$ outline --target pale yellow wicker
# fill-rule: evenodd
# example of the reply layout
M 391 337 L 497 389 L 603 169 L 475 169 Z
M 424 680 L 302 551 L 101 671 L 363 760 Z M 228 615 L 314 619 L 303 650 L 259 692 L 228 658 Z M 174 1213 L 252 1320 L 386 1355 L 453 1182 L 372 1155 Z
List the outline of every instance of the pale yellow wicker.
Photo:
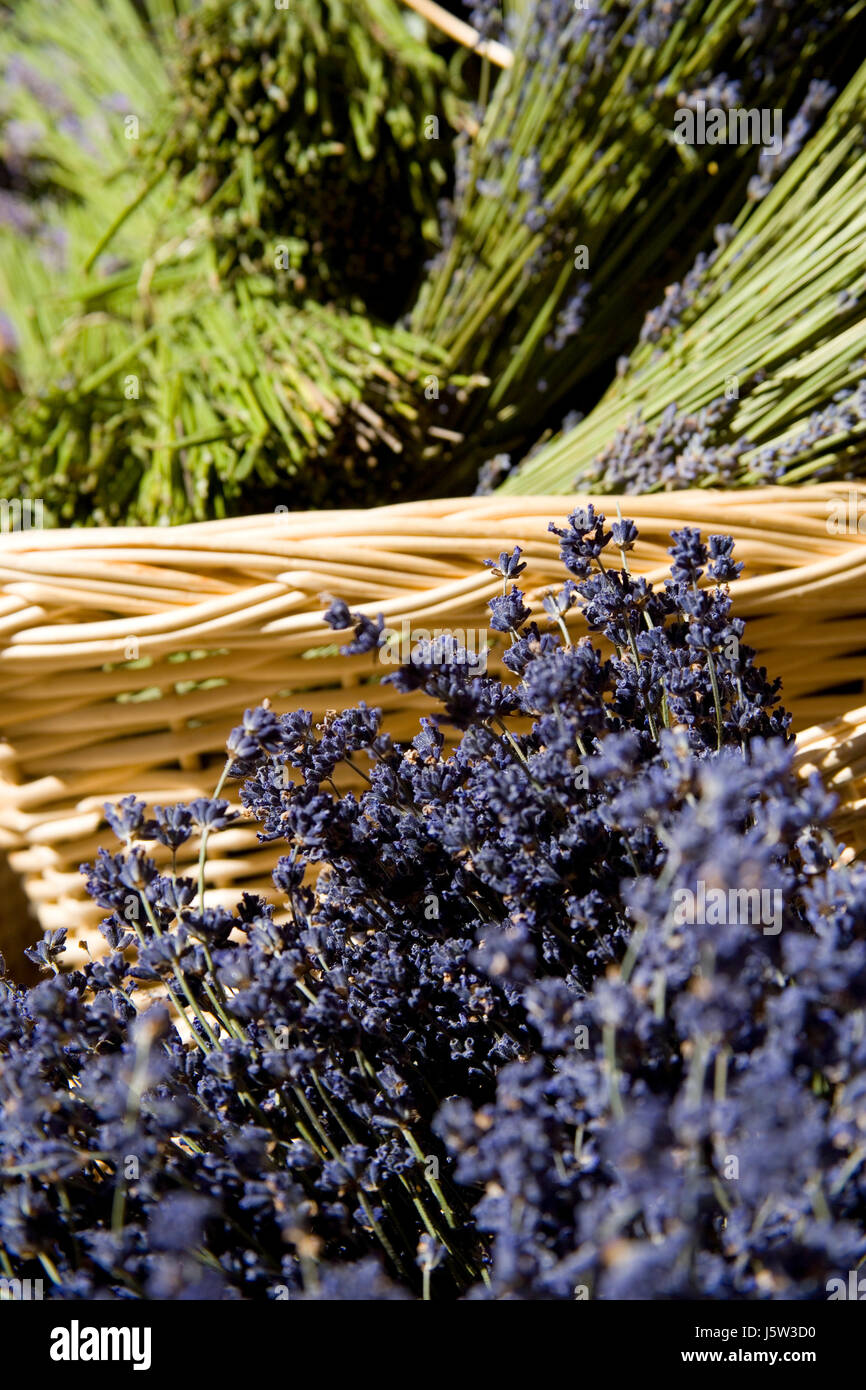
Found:
M 495 497 L 437 501 L 354 512 L 278 514 L 174 528 L 19 532 L 0 536 L 0 796 L 0 840 L 44 928 L 66 926 L 72 939 L 89 938 L 101 913 L 83 897 L 77 865 L 111 839 L 101 822 L 102 803 L 132 792 L 155 804 L 212 792 L 223 762 L 224 738 L 244 708 L 269 696 L 277 709 L 308 706 L 316 713 L 361 699 L 383 706 L 393 735 L 410 736 L 427 702 L 378 685 L 385 668 L 370 656 L 348 660 L 333 653 L 334 635 L 322 620 L 327 595 L 338 596 L 397 627 L 484 630 L 487 601 L 501 586 L 481 562 L 518 542 L 525 548 L 530 596 L 562 580 L 557 545 L 546 526 L 585 500 L 574 497 Z M 822 767 L 845 801 L 839 821 L 854 844 L 865 839 L 856 819 L 866 793 L 866 711 L 848 715 L 866 702 L 866 531 L 857 530 L 856 515 L 866 515 L 866 491 L 829 486 L 716 493 L 698 491 L 620 499 L 624 514 L 636 518 L 641 532 L 633 567 L 651 577 L 666 573 L 671 530 L 686 524 L 733 534 L 746 573 L 733 587 L 736 613 L 748 619 L 747 637 L 771 672 L 780 674 L 799 730 L 812 726 L 802 739 L 801 763 Z M 267 891 L 276 850 L 259 846 L 251 823 L 211 837 L 208 869 L 209 901 L 234 902 L 241 888 Z M 617 499 L 594 498 L 597 507 L 615 516 Z M 854 524 L 839 525 L 840 498 Z

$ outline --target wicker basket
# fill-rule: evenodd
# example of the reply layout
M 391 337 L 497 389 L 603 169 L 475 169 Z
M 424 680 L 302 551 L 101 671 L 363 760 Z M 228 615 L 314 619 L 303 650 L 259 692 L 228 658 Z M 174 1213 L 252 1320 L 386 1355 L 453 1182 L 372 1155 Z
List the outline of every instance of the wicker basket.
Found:
M 522 581 L 532 597 L 563 578 L 556 541 L 546 526 L 586 500 L 573 497 L 493 497 L 428 502 L 367 511 L 270 515 L 174 528 L 19 532 L 0 536 L 0 840 L 43 928 L 66 926 L 73 941 L 92 944 L 100 910 L 84 898 L 77 866 L 111 838 L 102 824 L 102 803 L 134 791 L 153 805 L 212 792 L 224 759 L 224 737 L 243 709 L 269 696 L 278 710 L 306 706 L 315 712 L 364 699 L 385 708 L 389 730 L 398 738 L 412 733 L 427 701 L 378 685 L 384 668 L 371 656 L 349 660 L 334 653 L 334 635 L 323 621 L 324 595 L 339 596 L 397 628 L 485 630 L 487 601 L 500 587 L 481 561 L 519 542 L 529 563 Z M 652 578 L 666 573 L 671 530 L 686 524 L 733 534 L 746 572 L 733 588 L 736 613 L 749 620 L 747 636 L 772 674 L 780 674 L 801 738 L 800 764 L 819 767 L 841 794 L 840 828 L 858 848 L 866 839 L 857 817 L 866 797 L 866 709 L 866 586 L 866 533 L 829 523 L 844 503 L 849 515 L 866 514 L 866 491 L 830 485 L 717 493 L 697 491 L 619 499 L 641 530 L 633 567 Z M 208 901 L 234 903 L 241 888 L 268 893 L 276 849 L 258 845 L 254 825 L 242 824 L 210 838 Z M 616 514 L 617 499 L 594 498 L 599 509 Z

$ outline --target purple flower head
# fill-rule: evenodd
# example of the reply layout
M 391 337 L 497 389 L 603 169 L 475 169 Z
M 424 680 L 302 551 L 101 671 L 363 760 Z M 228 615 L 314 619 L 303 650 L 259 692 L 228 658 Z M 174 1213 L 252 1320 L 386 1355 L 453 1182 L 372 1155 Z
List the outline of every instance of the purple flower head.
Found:
M 610 533 L 604 530 L 604 516 L 596 513 L 593 505 L 589 504 L 587 508 L 577 510 L 569 516 L 567 529 L 561 529 L 551 522 L 548 529 L 560 538 L 560 553 L 562 561 L 571 574 L 582 579 L 588 575 L 594 561 L 598 561 L 603 550 L 611 539 Z
M 352 641 L 340 649 L 342 654 L 347 656 L 364 654 L 377 650 L 384 645 L 386 639 L 384 635 L 385 623 L 381 614 L 375 620 L 359 612 L 351 612 L 343 600 L 334 599 L 324 616 L 328 625 L 339 631 L 353 626 L 355 635 Z
M 337 598 L 332 600 L 330 605 L 324 616 L 326 623 L 335 630 L 343 630 L 349 628 L 352 624 L 353 619 L 348 606 L 343 600 Z
M 542 599 L 542 607 L 551 619 L 556 621 L 573 608 L 578 598 L 578 592 L 577 587 L 572 580 L 567 580 L 559 591 L 549 593 Z
M 154 839 L 173 850 L 178 850 L 192 835 L 192 821 L 189 811 L 185 806 L 179 804 L 167 807 L 155 806 L 155 819 L 146 823 L 140 831 L 141 839 Z
M 491 613 L 490 626 L 497 631 L 518 633 L 531 616 L 531 611 L 523 602 L 523 594 L 518 588 L 512 588 L 508 593 L 493 598 L 488 604 Z
M 638 536 L 638 531 L 634 522 L 629 519 L 622 519 L 612 524 L 611 533 L 613 543 L 620 551 L 629 551 L 633 548 Z
M 229 735 L 226 746 L 231 757 L 244 761 L 254 758 L 260 754 L 276 754 L 282 749 L 282 732 L 280 724 L 273 712 L 265 706 L 245 710 L 242 724 L 234 728 Z
M 229 809 L 229 804 L 226 800 L 210 798 L 198 798 L 187 804 L 186 808 L 193 825 L 200 830 L 218 831 L 223 829 L 237 819 L 239 813 Z
M 526 563 L 521 561 L 522 549 L 518 545 L 510 555 L 506 552 L 501 552 L 498 561 L 488 559 L 484 561 L 485 566 L 490 568 L 496 577 L 504 579 L 515 579 L 526 569 Z
M 119 840 L 129 841 L 140 834 L 144 825 L 144 816 L 147 804 L 130 794 L 123 798 L 117 804 L 105 803 L 103 807 L 105 818 Z
M 385 644 L 384 632 L 385 626 L 383 615 L 379 614 L 375 620 L 365 614 L 353 614 L 355 636 L 352 641 L 341 649 L 341 653 L 347 656 L 364 654 L 376 651 Z

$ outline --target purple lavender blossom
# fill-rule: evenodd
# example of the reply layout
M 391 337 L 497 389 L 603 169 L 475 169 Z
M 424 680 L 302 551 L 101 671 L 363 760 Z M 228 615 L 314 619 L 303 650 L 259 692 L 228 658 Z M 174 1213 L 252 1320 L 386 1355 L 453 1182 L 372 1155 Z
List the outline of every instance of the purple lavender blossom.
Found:
M 27 1278 L 50 1259 L 65 1297 L 572 1300 L 579 1288 L 599 1299 L 824 1298 L 827 1280 L 866 1252 L 866 1201 L 859 1125 L 866 1093 L 866 868 L 846 862 L 826 827 L 833 805 L 817 778 L 799 783 L 778 688 L 756 664 L 724 586 L 738 575 L 731 539 L 684 528 L 672 537 L 670 576 L 657 587 L 616 564 L 635 542 L 635 524 L 584 508 L 555 530 L 571 580 L 545 601 L 542 633 L 512 581 L 525 565 L 518 549 L 491 562 L 505 589 L 490 605 L 500 631 L 511 627 L 506 681 L 471 674 L 454 639 L 435 638 L 397 683 L 442 704 L 407 745 L 391 742 L 378 709 L 246 714 L 228 753 L 252 754 L 239 796 L 263 837 L 286 846 L 274 877 L 279 905 L 245 892 L 235 909 L 200 906 L 191 880 L 164 873 L 128 840 L 141 830 L 140 804 L 128 798 L 110 814 L 127 846 L 87 867 L 88 891 L 105 912 L 106 956 L 63 972 L 64 932 L 50 933 L 29 953 L 46 977 L 28 991 L 0 978 L 0 1242 L 15 1273 Z M 778 931 L 751 919 L 678 921 L 676 901 L 702 883 L 721 893 L 778 894 Z M 230 823 L 226 801 L 204 799 L 156 815 L 163 835 Z M 576 606 L 604 646 L 560 632 L 560 621 Z M 140 1159 L 139 1176 L 119 1182 L 129 1154 Z

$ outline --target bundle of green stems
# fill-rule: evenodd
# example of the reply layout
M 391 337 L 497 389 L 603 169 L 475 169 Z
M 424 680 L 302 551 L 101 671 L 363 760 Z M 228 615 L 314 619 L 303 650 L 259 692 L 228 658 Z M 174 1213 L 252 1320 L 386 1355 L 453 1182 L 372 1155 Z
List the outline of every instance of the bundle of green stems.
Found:
M 718 222 L 735 221 L 758 157 L 752 144 L 692 147 L 673 141 L 675 111 L 703 94 L 708 102 L 781 109 L 792 117 L 812 77 L 832 74 L 832 62 L 854 63 L 839 33 L 853 39 L 862 33 L 862 5 L 847 6 L 839 24 L 825 27 L 811 7 L 773 6 L 773 45 L 746 37 L 747 23 L 755 18 L 750 0 L 714 0 L 675 6 L 668 29 L 660 32 L 655 22 L 661 6 L 617 4 L 610 0 L 571 13 L 551 1 L 517 16 L 513 66 L 497 77 L 475 140 L 466 144 L 458 174 L 452 236 L 428 276 L 411 317 L 414 329 L 444 347 L 454 370 L 485 374 L 490 386 L 472 395 L 454 424 L 467 443 L 453 452 L 448 482 L 457 482 L 498 451 L 525 453 L 527 442 L 538 438 L 538 419 L 558 420 L 571 408 L 588 410 L 612 372 L 617 356 L 634 342 L 644 312 L 655 302 L 666 280 L 684 274 Z
M 47 192 L 37 199 L 16 198 L 0 234 L 0 305 L 13 351 L 0 374 L 0 494 L 41 497 L 49 521 L 133 523 L 177 522 L 278 505 L 294 507 L 356 503 L 394 493 L 417 473 L 430 421 L 425 385 L 440 372 L 445 352 L 406 327 L 373 315 L 359 294 L 326 295 L 310 270 L 296 228 L 279 224 L 286 191 L 267 174 L 274 139 L 263 131 L 258 145 L 248 110 L 227 153 L 211 126 L 202 129 L 203 163 L 185 169 L 182 142 L 200 86 L 175 92 L 174 77 L 198 24 L 207 40 L 215 25 L 249 20 L 251 42 L 277 24 L 281 64 L 297 57 L 297 16 L 232 1 L 204 8 L 149 0 L 144 14 L 129 0 L 77 0 L 66 15 L 25 0 L 0 42 L 0 60 L 15 77 L 7 105 L 19 129 L 26 126 Z M 312 145 L 317 127 L 334 143 L 328 120 L 343 120 L 343 153 L 318 151 L 307 180 L 320 181 L 319 202 L 335 201 L 341 178 L 362 191 L 365 166 L 375 180 L 379 145 L 417 165 L 399 93 L 416 102 L 418 126 L 445 80 L 442 62 L 406 29 L 399 49 L 396 22 L 404 13 L 394 0 L 367 0 L 361 17 L 337 0 L 327 0 L 344 45 L 301 52 L 296 97 L 307 105 L 305 135 Z M 322 113 L 310 99 L 318 73 L 321 93 L 334 87 L 336 59 L 350 49 L 371 80 L 340 112 Z M 264 68 L 252 66 L 253 46 L 237 76 L 247 96 L 277 100 L 258 89 Z M 258 242 L 227 256 L 227 208 Z M 308 228 L 307 251 L 321 265 L 320 248 Z M 442 176 L 433 140 L 429 156 L 435 182 Z M 389 73 L 402 83 L 386 102 Z M 419 244 L 428 233 L 416 208 Z M 310 5 L 303 11 L 307 29 L 316 18 Z M 410 195 L 424 182 L 419 170 Z
M 789 482 L 861 472 L 866 464 L 866 434 L 861 383 L 865 377 L 866 305 L 862 245 L 866 227 L 866 156 L 862 148 L 862 124 L 866 114 L 866 64 L 838 97 L 821 125 L 763 201 L 745 204 L 723 249 L 701 274 L 682 319 L 656 342 L 641 341 L 622 371 L 587 418 L 541 448 L 502 487 L 509 493 L 560 491 L 590 485 L 621 490 L 639 482 L 644 487 L 754 483 L 771 476 Z M 639 457 L 639 447 L 672 412 L 693 417 L 708 446 L 738 445 L 724 477 L 709 464 L 683 476 L 669 466 L 655 478 L 653 458 Z

